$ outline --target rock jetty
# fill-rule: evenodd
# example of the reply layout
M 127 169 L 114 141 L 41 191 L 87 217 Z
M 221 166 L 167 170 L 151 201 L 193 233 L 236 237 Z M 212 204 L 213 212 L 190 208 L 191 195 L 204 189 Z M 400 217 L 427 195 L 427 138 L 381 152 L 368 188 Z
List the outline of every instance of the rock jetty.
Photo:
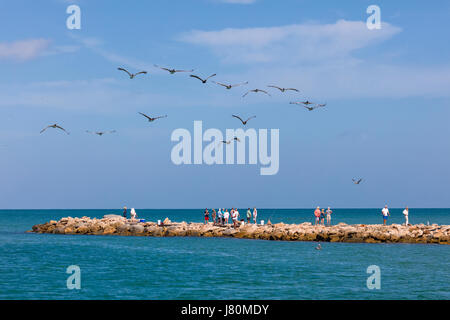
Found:
M 405 226 L 396 224 L 386 226 L 380 225 L 349 225 L 342 223 L 329 227 L 323 226 L 314 226 L 310 223 L 294 224 L 286 224 L 282 223 L 262 225 L 248 224 L 242 224 L 235 229 L 231 226 L 217 226 L 212 223 L 206 224 L 201 223 L 171 222 L 168 218 L 159 225 L 154 222 L 145 222 L 131 221 L 116 215 L 108 215 L 101 219 L 85 217 L 79 218 L 66 217 L 58 221 L 52 220 L 43 224 L 33 225 L 31 232 L 35 233 L 100 235 L 143 236 L 166 237 L 227 237 L 249 239 L 295 241 L 351 242 L 370 243 L 417 243 L 450 244 L 450 225 L 426 225 L 422 224 Z

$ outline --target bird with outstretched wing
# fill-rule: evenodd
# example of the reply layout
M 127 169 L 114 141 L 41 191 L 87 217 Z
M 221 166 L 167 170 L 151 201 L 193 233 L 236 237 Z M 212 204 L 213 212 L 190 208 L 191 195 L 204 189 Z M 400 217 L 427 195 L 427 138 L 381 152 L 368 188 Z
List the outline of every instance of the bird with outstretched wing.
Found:
M 140 114 L 148 119 L 149 122 L 152 122 L 158 119 L 162 118 L 166 118 L 167 116 L 167 115 L 155 117 L 151 117 L 143 113 L 139 112 L 139 114 Z
M 54 125 L 50 125 L 46 127 L 40 131 L 41 134 L 47 130 L 48 128 L 52 128 L 61 130 L 65 132 L 67 134 L 71 134 L 68 132 L 62 127 L 56 124 L 52 124 Z
M 244 125 L 246 125 L 248 121 L 254 118 L 256 118 L 256 116 L 249 117 L 248 119 L 244 121 L 242 118 L 236 115 L 232 115 L 232 117 L 239 119 L 242 123 Z
M 195 78 L 199 80 L 204 84 L 212 77 L 216 76 L 216 74 L 213 74 L 204 79 L 203 79 L 196 75 L 191 74 L 190 77 Z

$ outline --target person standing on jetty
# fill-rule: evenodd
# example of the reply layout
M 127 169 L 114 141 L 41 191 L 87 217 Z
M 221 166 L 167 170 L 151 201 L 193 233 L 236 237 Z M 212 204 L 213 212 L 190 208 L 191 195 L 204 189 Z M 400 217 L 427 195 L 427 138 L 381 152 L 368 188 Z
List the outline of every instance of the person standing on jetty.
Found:
M 237 222 L 239 217 L 239 213 L 237 209 L 233 211 L 232 215 L 233 227 L 236 228 L 237 226 Z
M 135 220 L 137 216 L 136 212 L 134 208 L 131 208 L 130 212 L 130 216 L 131 220 Z
M 385 206 L 382 210 L 383 221 L 383 225 L 386 225 L 387 220 L 390 215 L 388 208 L 388 207 L 386 204 Z
M 224 214 L 224 218 L 225 222 L 223 223 L 228 224 L 229 214 L 228 210 L 226 208 Z
M 329 226 L 331 226 L 331 217 L 332 211 L 329 206 L 326 212 L 327 224 Z
M 216 223 L 216 213 L 215 209 L 212 209 L 212 222 L 215 223 Z
M 217 218 L 217 222 L 218 224 L 222 224 L 222 217 L 223 217 L 221 208 L 218 209 Z
M 125 205 L 123 208 L 123 216 L 126 220 L 127 218 L 127 208 Z
M 407 205 L 405 209 L 403 212 L 403 214 L 405 218 L 405 226 L 408 226 L 409 224 L 409 209 Z
M 315 210 L 314 212 L 315 220 L 315 225 L 318 225 L 320 221 L 320 219 L 321 211 L 319 205 Z
M 209 220 L 209 213 L 208 209 L 205 209 L 204 214 L 204 220 L 205 222 L 203 223 L 207 224 Z
M 250 224 L 250 222 L 252 214 L 250 208 L 248 208 L 246 215 L 247 219 L 247 223 Z
M 324 209 L 321 209 L 320 220 L 321 225 L 322 225 L 326 224 L 324 223 L 325 219 L 325 213 Z
M 253 212 L 253 216 L 254 224 L 257 224 L 257 215 L 258 215 L 256 207 L 254 207 Z

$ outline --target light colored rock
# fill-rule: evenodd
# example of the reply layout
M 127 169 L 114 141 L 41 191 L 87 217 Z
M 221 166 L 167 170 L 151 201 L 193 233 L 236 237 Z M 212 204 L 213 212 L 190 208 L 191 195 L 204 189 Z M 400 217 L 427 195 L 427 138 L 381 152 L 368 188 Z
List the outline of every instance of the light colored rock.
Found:
M 32 232 L 39 233 L 113 235 L 165 236 L 230 237 L 249 239 L 282 240 L 287 241 L 318 241 L 341 242 L 364 242 L 368 243 L 391 242 L 450 244 L 450 225 L 440 226 L 435 224 L 430 226 L 420 225 L 405 226 L 396 224 L 386 226 L 380 225 L 349 225 L 342 223 L 331 227 L 319 226 L 312 226 L 310 222 L 294 225 L 280 223 L 273 225 L 258 225 L 250 224 L 240 225 L 236 229 L 231 226 L 215 226 L 211 223 L 207 224 L 201 223 L 175 223 L 166 218 L 162 227 L 153 222 L 140 223 L 136 222 L 128 222 L 119 215 L 106 215 L 103 219 L 77 218 L 66 217 L 58 221 L 52 220 L 48 223 L 32 226 Z
M 139 234 L 144 233 L 145 228 L 143 227 L 145 226 L 139 225 L 132 225 L 130 228 L 130 232 L 134 234 Z

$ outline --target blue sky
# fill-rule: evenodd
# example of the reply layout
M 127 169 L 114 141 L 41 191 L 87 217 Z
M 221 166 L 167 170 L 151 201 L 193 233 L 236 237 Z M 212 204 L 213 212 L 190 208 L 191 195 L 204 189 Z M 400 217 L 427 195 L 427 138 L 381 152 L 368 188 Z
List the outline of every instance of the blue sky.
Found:
M 0 44 L 0 208 L 116 208 L 124 205 L 139 208 L 261 207 L 381 207 L 386 203 L 393 207 L 450 207 L 448 193 L 450 149 L 448 120 L 450 115 L 450 43 L 448 39 L 450 4 L 446 1 L 422 2 L 400 1 L 272 1 L 265 0 L 243 1 L 198 0 L 194 1 L 71 1 L 70 0 L 1 2 Z M 245 116 L 257 115 L 248 127 L 280 130 L 280 170 L 275 176 L 260 176 L 258 165 L 173 165 L 169 154 L 175 143 L 170 141 L 171 132 L 179 127 L 193 131 L 193 120 L 203 120 L 203 128 L 239 128 L 239 123 L 230 116 L 235 113 Z M 195 69 L 194 73 L 204 76 L 217 72 L 216 81 L 233 82 L 249 81 L 247 88 L 224 89 L 212 83 L 204 85 L 185 74 L 170 75 L 156 68 L 154 64 L 184 69 Z M 273 96 L 255 95 L 241 98 L 246 89 L 265 88 L 270 84 L 299 88 L 300 94 L 271 92 Z M 371 3 L 381 7 L 382 29 L 369 31 L 366 27 L 367 8 Z M 75 3 L 81 7 L 81 30 L 68 30 L 66 7 Z M 309 112 L 288 102 L 305 99 L 327 103 L 327 108 Z M 118 65 L 133 70 L 148 70 L 148 75 L 131 80 L 117 70 Z M 41 128 L 56 122 L 72 132 L 69 136 L 54 130 L 39 134 Z M 167 114 L 168 118 L 149 124 L 137 112 L 155 115 Z M 99 137 L 87 134 L 85 130 L 114 130 L 118 133 Z M 365 182 L 358 186 L 351 184 L 352 177 L 363 177 Z

